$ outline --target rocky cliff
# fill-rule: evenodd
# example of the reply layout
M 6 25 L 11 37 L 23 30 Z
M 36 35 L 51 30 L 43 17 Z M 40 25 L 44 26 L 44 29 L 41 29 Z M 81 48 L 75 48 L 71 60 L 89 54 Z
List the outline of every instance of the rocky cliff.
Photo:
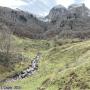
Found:
M 70 5 L 68 8 L 62 7 L 64 6 L 59 5 L 51 9 L 51 10 L 48 16 L 46 17 L 50 19 L 50 21 L 47 27 L 48 27 L 48 29 L 45 34 L 44 34 L 47 39 L 47 37 L 50 38 L 55 37 L 57 34 L 59 38 L 82 38 L 82 39 L 86 38 L 90 38 L 90 10 L 84 5 L 86 4 L 74 4 Z

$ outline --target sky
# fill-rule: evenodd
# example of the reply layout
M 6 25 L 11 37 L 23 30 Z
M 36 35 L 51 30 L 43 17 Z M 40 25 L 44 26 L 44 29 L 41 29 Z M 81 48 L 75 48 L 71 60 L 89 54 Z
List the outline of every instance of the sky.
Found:
M 78 3 L 85 3 L 85 4 L 89 9 L 90 7 L 89 3 L 90 5 L 90 0 L 0 0 L 0 6 L 8 7 L 13 8 L 13 9 L 18 8 L 22 10 L 27 11 L 34 14 L 38 15 L 43 16 L 47 15 L 49 13 L 50 9 L 56 5 L 59 5 L 60 4 L 66 7 L 67 7 L 71 4 Z

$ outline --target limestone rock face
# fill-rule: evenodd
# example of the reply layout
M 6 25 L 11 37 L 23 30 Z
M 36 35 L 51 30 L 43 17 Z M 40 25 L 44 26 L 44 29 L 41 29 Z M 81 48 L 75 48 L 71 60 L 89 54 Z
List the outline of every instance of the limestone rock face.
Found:
M 85 6 L 86 5 L 82 3 L 80 4 L 73 4 L 71 5 L 67 8 L 63 7 L 65 6 L 59 5 L 58 5 L 54 7 L 50 10 L 49 15 L 46 17 L 49 19 L 51 19 L 51 21 L 54 20 L 58 20 L 59 19 L 60 20 L 69 16 L 73 17 L 72 18 L 76 15 L 77 18 L 81 17 L 85 17 L 90 16 L 90 10 Z
M 85 5 L 86 4 L 81 3 L 83 4 L 73 4 L 68 7 L 68 9 L 69 13 L 74 14 L 76 14 L 78 18 L 79 17 L 85 17 L 89 15 L 90 11 Z
M 50 19 L 50 21 L 47 27 L 48 31 L 47 29 L 46 33 L 44 33 L 45 37 L 54 38 L 52 37 L 58 36 L 60 38 L 90 38 L 90 10 L 84 5 L 86 4 L 81 3 L 83 4 L 73 4 L 71 5 L 67 8 L 64 7 L 60 5 L 53 7 L 50 12 L 48 16 L 46 17 Z
M 54 19 L 55 20 L 59 19 L 57 18 L 61 18 L 65 16 L 66 16 L 67 12 L 67 10 L 64 6 L 60 5 L 56 5 L 58 6 L 53 7 L 50 11 L 49 15 L 47 17 L 52 20 Z

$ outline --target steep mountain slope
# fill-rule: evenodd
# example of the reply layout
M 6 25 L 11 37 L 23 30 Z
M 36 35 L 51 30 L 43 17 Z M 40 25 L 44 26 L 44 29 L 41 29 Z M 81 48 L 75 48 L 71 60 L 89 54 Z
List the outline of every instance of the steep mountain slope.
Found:
M 48 17 L 47 15 L 47 18 L 53 20 L 57 20 L 59 19 L 57 18 L 62 19 L 63 16 L 64 18 L 67 14 L 67 10 L 64 6 L 60 5 L 58 5 L 54 7 L 50 10 Z
M 39 39 L 45 39 L 50 38 L 50 39 L 55 37 L 58 36 L 58 38 L 76 38 L 85 39 L 90 38 L 90 10 L 83 4 L 73 4 L 71 5 L 67 8 L 63 7 L 65 6 L 59 5 L 58 5 L 52 8 L 49 14 L 50 15 L 48 15 L 44 18 L 40 18 L 40 17 L 38 18 L 33 15 L 34 14 L 30 14 L 26 12 L 19 10 L 13 10 L 9 8 L 4 7 L 0 7 L 0 23 L 2 23 L 10 28 L 14 33 L 15 34 L 19 36 L 30 37 L 28 38 Z
M 84 17 L 89 16 L 90 12 L 90 10 L 84 5 L 86 4 L 73 4 L 69 6 L 68 9 L 71 14 L 76 14 L 77 17 Z
M 8 8 L 4 7 L 0 7 L 0 23 L 2 23 L 9 27 L 14 33 L 20 36 L 25 36 L 31 38 L 40 38 L 40 37 L 44 31 L 45 25 L 45 23 L 39 20 L 32 14 L 30 14 L 26 12 L 19 10 L 15 10 Z
M 0 7 L 0 23 L 2 23 L 9 27 L 14 33 L 15 34 L 19 36 L 23 36 L 35 39 L 43 39 L 52 38 L 58 36 L 58 38 L 82 38 L 80 39 L 90 38 L 90 10 L 83 4 L 73 4 L 69 6 L 68 9 L 61 5 L 58 5 L 52 8 L 48 16 L 42 19 L 40 19 L 36 17 L 32 14 L 30 14 L 26 12 L 19 10 L 13 10 L 9 8 L 4 7 Z
M 82 38 L 80 39 L 90 38 L 90 15 L 89 17 L 90 13 L 90 10 L 83 4 L 74 4 L 72 5 L 71 5 L 67 8 L 69 9 L 67 9 L 62 6 L 57 6 L 53 8 L 52 8 L 48 16 L 46 17 L 50 19 L 49 22 L 48 26 L 47 30 L 48 29 L 45 34 L 46 39 L 47 38 L 51 38 L 56 36 L 57 34 L 59 38 Z

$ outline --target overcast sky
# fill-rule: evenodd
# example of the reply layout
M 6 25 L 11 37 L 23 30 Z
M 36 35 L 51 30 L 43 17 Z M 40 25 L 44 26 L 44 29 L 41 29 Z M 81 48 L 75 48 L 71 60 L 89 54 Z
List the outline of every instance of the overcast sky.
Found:
M 14 8 L 19 8 L 23 10 L 26 10 L 27 11 L 35 14 L 44 16 L 48 14 L 49 10 L 54 6 L 60 4 L 66 7 L 67 7 L 71 4 L 76 3 L 85 3 L 85 4 L 89 9 L 90 7 L 90 0 L 0 0 L 0 6 L 10 7 L 11 8 L 16 9 Z

